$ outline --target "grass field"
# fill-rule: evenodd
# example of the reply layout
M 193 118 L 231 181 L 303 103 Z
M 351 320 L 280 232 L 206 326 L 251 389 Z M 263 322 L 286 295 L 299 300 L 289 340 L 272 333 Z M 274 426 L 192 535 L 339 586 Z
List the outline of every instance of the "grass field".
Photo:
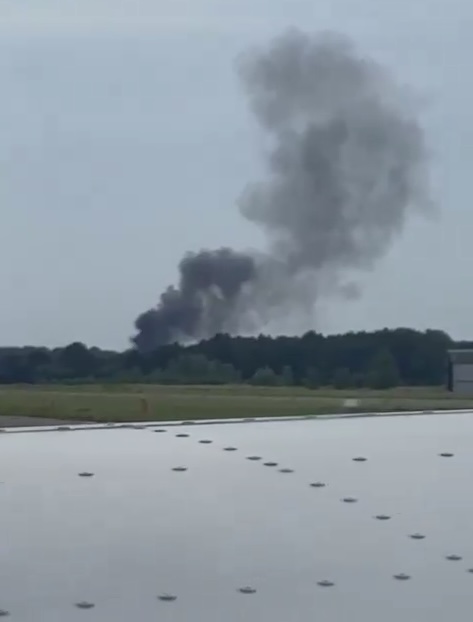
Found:
M 323 389 L 312 391 L 301 388 L 265 388 L 245 386 L 223 386 L 219 387 L 139 385 L 110 385 L 13 387 L 0 389 L 0 415 L 11 417 L 30 416 L 83 421 L 106 422 L 117 422 L 155 420 L 179 420 L 194 419 L 327 414 L 345 412 L 347 408 L 344 402 L 348 398 L 359 399 L 358 407 L 350 409 L 362 412 L 379 412 L 395 410 L 421 410 L 473 408 L 473 399 L 455 397 L 440 388 L 401 388 L 385 391 L 354 390 L 346 391 Z

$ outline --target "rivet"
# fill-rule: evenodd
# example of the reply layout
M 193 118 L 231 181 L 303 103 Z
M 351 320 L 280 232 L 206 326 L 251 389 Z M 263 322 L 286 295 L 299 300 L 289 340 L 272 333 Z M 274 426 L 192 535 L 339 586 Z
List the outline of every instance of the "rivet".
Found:
M 187 421 L 183 421 L 182 420 L 181 425 L 194 425 L 197 423 L 193 420 L 189 420 Z
M 317 584 L 322 587 L 331 587 L 335 585 L 334 582 L 327 580 L 321 580 L 323 581 L 319 581 Z
M 251 456 L 247 457 L 247 459 L 253 461 L 257 461 L 261 460 L 261 457 L 259 456 Z
M 314 482 L 310 484 L 311 487 L 318 488 L 322 488 L 326 486 L 326 484 L 322 482 Z
M 187 471 L 187 467 L 182 466 L 179 466 L 175 467 L 171 470 L 178 472 L 183 472 Z
M 82 472 L 78 474 L 80 478 L 81 477 L 93 477 L 94 475 L 94 473 L 90 472 Z
M 360 456 L 358 457 L 353 458 L 353 461 L 358 462 L 362 462 L 367 461 L 367 458 Z
M 294 472 L 293 469 L 287 468 L 283 468 L 278 471 L 281 473 L 292 473 Z
M 244 587 L 240 588 L 239 587 L 239 592 L 245 594 L 252 594 L 256 593 L 256 589 L 249 586 Z
M 237 448 L 236 447 L 228 446 L 230 447 L 226 447 L 225 446 L 224 451 L 237 451 Z
M 404 573 L 401 573 L 393 575 L 394 579 L 402 581 L 408 580 L 411 578 L 410 575 L 408 575 Z
M 180 434 L 176 434 L 176 437 L 180 438 L 184 438 L 189 437 L 189 434 L 185 433 L 178 433 Z
M 76 607 L 80 609 L 89 609 L 94 608 L 95 604 L 90 602 L 84 601 L 76 603 Z
M 468 573 L 472 573 L 473 575 L 473 568 L 469 568 L 467 571 Z
M 446 560 L 453 561 L 459 561 L 463 558 L 460 556 L 455 554 L 451 554 L 451 555 L 446 556 Z
M 343 502 L 348 503 L 356 503 L 357 501 L 357 499 L 352 497 L 346 497 L 342 499 Z
M 415 534 L 410 534 L 409 536 L 411 539 L 418 540 L 424 539 L 426 536 L 420 533 L 413 533 Z
M 159 600 L 169 602 L 175 601 L 177 598 L 177 596 L 170 594 L 164 593 L 166 594 L 159 595 L 158 598 Z
M 10 615 L 10 612 L 6 610 L 1 609 L 0 612 L 0 617 L 5 617 Z
M 154 432 L 157 433 L 163 433 L 167 432 L 167 430 L 165 429 L 160 428 L 162 429 L 155 429 Z
M 381 521 L 385 520 L 389 520 L 391 517 L 387 515 L 377 515 L 374 517 L 378 520 L 382 520 Z
M 442 457 L 452 457 L 455 455 L 452 453 L 448 452 L 445 452 L 438 454 Z
M 204 444 L 210 444 L 214 441 L 207 439 L 203 439 L 199 441 L 199 443 Z
M 278 463 L 276 462 L 265 462 L 264 465 L 269 467 L 273 467 L 277 466 Z

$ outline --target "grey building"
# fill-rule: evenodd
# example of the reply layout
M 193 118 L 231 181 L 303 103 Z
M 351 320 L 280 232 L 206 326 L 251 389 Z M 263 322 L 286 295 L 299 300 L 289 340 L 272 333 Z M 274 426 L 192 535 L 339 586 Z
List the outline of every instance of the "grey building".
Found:
M 450 391 L 460 394 L 469 394 L 473 395 L 473 349 L 448 350 L 449 359 L 448 364 L 448 379 L 447 384 Z

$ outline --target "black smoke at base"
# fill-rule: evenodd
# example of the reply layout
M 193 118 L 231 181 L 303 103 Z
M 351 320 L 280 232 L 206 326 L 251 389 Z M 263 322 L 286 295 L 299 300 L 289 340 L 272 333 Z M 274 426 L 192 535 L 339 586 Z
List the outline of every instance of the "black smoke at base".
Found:
M 256 266 L 252 257 L 226 248 L 212 251 L 204 250 L 197 253 L 188 253 L 179 264 L 180 281 L 178 287 L 170 286 L 162 293 L 157 308 L 147 311 L 136 320 L 136 326 L 138 333 L 133 340 L 139 349 L 144 350 L 175 341 L 184 341 L 210 335 L 217 332 L 230 329 L 235 307 L 243 285 L 254 280 L 256 276 Z M 234 317 L 236 328 L 239 321 Z
M 263 229 L 267 238 L 267 248 L 262 253 L 247 253 L 225 248 L 186 255 L 179 265 L 179 286 L 167 288 L 157 306 L 139 316 L 136 322 L 137 334 L 132 340 L 139 349 L 146 350 L 171 342 L 207 338 L 217 333 L 259 329 L 276 319 L 292 314 L 310 316 L 320 297 L 336 293 L 347 298 L 354 294 L 355 285 L 345 280 L 353 271 L 370 269 L 386 252 L 395 237 L 400 234 L 409 214 L 432 209 L 426 189 L 424 140 L 420 126 L 405 104 L 403 94 L 379 65 L 359 55 L 349 40 L 336 35 L 322 34 L 309 35 L 298 31 L 290 31 L 277 38 L 265 49 L 251 51 L 239 60 L 239 74 L 246 89 L 251 107 L 262 129 L 268 133 L 273 145 L 268 157 L 268 175 L 266 180 L 249 186 L 240 198 L 239 207 L 243 216 Z

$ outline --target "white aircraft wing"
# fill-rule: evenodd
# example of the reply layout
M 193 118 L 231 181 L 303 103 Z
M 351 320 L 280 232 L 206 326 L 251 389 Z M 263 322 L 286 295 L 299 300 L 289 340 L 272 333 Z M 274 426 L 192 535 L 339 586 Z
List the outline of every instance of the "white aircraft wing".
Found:
M 470 489 L 473 470 L 473 413 L 438 415 L 254 421 L 163 425 L 14 429 L 0 435 L 0 615 L 19 622 L 306 622 L 310 620 L 325 622 L 441 622 L 467 619 L 473 604 L 473 496 Z

